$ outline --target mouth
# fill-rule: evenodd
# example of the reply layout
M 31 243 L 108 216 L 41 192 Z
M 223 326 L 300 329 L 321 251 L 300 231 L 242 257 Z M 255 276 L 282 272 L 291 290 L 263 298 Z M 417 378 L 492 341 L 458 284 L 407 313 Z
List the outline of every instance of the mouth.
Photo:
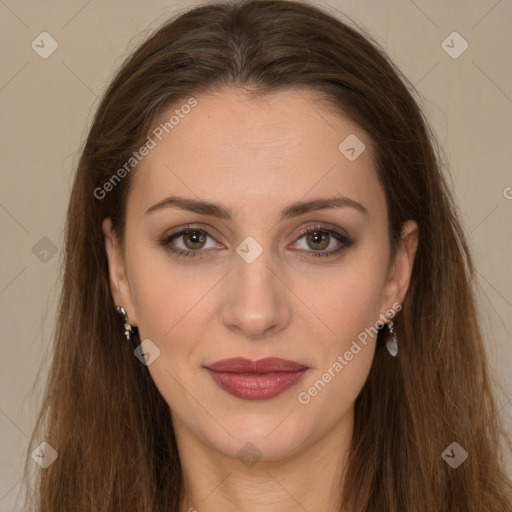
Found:
M 309 368 L 303 364 L 278 358 L 266 358 L 255 361 L 242 358 L 232 358 L 219 361 L 204 367 L 212 379 L 221 389 L 235 397 L 246 400 L 264 400 L 273 398 L 283 393 L 298 383 L 302 378 Z

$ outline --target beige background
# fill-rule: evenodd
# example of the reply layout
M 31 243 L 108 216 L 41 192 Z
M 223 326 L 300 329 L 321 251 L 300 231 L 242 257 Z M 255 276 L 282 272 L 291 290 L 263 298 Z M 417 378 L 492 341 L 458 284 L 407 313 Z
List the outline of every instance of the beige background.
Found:
M 2 328 L 2 347 L 0 393 L 0 511 L 21 510 L 15 502 L 22 473 L 22 459 L 33 423 L 41 389 L 41 379 L 32 389 L 45 356 L 54 323 L 62 249 L 64 219 L 77 152 L 84 138 L 101 94 L 121 59 L 153 29 L 175 12 L 198 2 L 184 1 L 28 1 L 0 0 L 0 29 L 2 64 L 0 71 L 1 147 L 0 227 L 1 231 L 0 309 Z M 495 376 L 504 386 L 504 395 L 499 398 L 501 416 L 510 421 L 512 406 L 512 276 L 511 269 L 512 199 L 512 80 L 512 43 L 510 37 L 512 2 L 507 0 L 393 1 L 332 0 L 318 4 L 327 5 L 333 13 L 346 14 L 364 28 L 382 45 L 422 95 L 424 109 L 446 151 L 461 215 L 475 256 L 481 288 L 480 304 Z M 58 48 L 49 58 L 43 60 L 30 45 L 45 30 L 58 42 Z M 445 52 L 440 43 L 456 30 L 470 45 L 456 60 Z M 454 40 L 454 49 L 459 50 L 461 41 Z M 38 379 L 45 376 L 44 366 Z

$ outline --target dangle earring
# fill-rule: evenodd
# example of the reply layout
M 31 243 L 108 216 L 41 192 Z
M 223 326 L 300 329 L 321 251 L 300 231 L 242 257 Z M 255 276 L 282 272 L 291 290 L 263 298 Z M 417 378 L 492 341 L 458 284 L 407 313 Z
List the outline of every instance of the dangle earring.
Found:
M 393 321 L 390 319 L 387 324 L 388 326 L 389 331 L 392 336 L 392 338 L 386 342 L 386 347 L 391 356 L 396 357 L 396 356 L 398 352 L 397 335 L 393 327 Z
M 133 332 L 132 326 L 128 323 L 127 315 L 125 309 L 121 306 L 117 306 L 116 308 L 116 312 L 122 317 L 125 331 L 124 334 L 129 342 L 130 336 Z

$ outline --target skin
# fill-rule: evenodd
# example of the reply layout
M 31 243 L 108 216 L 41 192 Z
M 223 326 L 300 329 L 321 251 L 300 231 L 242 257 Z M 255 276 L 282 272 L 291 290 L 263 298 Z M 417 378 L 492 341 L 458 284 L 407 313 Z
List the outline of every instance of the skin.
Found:
M 127 202 L 126 238 L 122 249 L 107 218 L 103 225 L 109 262 L 111 290 L 116 304 L 125 307 L 130 324 L 138 326 L 141 340 L 150 339 L 161 353 L 147 368 L 170 408 L 185 480 L 186 494 L 181 510 L 268 512 L 304 510 L 338 511 L 346 458 L 353 429 L 354 403 L 368 376 L 377 338 L 369 337 L 366 345 L 305 405 L 297 397 L 321 378 L 364 329 L 371 326 L 396 303 L 402 303 L 408 287 L 418 239 L 417 223 L 407 220 L 395 259 L 390 259 L 385 196 L 373 167 L 371 139 L 356 123 L 327 110 L 310 90 L 288 90 L 258 100 L 249 99 L 241 89 L 227 88 L 210 95 L 197 96 L 198 105 L 146 156 L 136 169 Z M 300 383 L 273 399 L 250 401 L 231 396 L 216 385 L 203 366 L 229 357 L 282 357 L 310 367 Z M 212 201 L 232 210 L 232 221 L 169 207 L 146 215 L 145 210 L 170 195 Z M 348 207 L 312 211 L 280 222 L 280 212 L 291 203 L 341 194 L 363 205 L 367 213 Z M 199 243 L 182 235 L 172 242 L 177 249 L 202 251 L 203 258 L 187 259 L 173 256 L 158 243 L 162 237 L 188 224 L 207 230 L 210 236 Z M 337 255 L 316 258 L 312 253 L 332 251 L 341 245 L 332 236 L 325 245 L 298 232 L 316 224 L 347 233 L 353 243 Z M 350 134 L 355 134 L 367 148 L 355 161 L 349 161 L 337 147 Z M 248 264 L 235 250 L 250 235 L 263 248 L 260 256 Z M 237 454 L 248 442 L 253 444 L 255 464 L 245 464 Z M 169 119 L 175 106 L 161 117 Z

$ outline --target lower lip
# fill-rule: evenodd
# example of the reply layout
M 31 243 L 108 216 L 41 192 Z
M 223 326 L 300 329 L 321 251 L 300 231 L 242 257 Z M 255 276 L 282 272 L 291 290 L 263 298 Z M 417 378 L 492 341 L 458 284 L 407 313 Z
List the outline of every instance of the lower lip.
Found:
M 219 372 L 206 368 L 208 372 L 219 387 L 228 393 L 238 398 L 246 400 L 264 400 L 273 398 L 281 394 L 295 385 L 304 375 L 309 368 L 304 368 L 300 370 L 294 371 L 263 373 L 239 373 Z

